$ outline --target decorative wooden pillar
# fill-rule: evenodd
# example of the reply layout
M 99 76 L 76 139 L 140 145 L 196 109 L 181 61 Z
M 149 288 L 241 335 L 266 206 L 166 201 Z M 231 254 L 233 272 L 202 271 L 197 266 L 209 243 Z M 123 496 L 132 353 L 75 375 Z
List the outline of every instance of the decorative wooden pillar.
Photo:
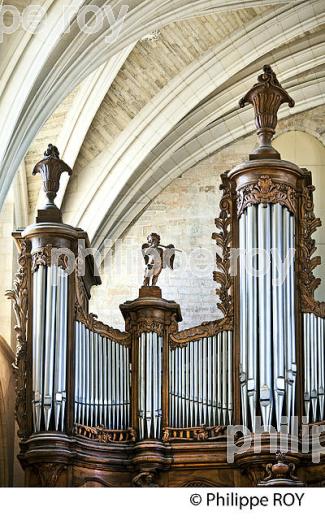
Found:
M 176 302 L 162 299 L 160 287 L 154 286 L 149 287 L 140 287 L 139 296 L 136 300 L 119 305 L 125 321 L 126 331 L 132 334 L 132 378 L 131 382 L 132 392 L 131 410 L 132 426 L 137 433 L 137 439 L 161 439 L 163 430 L 168 426 L 169 416 L 168 418 L 169 408 L 168 396 L 169 390 L 169 334 L 177 332 L 178 328 L 177 323 L 182 320 L 180 308 Z

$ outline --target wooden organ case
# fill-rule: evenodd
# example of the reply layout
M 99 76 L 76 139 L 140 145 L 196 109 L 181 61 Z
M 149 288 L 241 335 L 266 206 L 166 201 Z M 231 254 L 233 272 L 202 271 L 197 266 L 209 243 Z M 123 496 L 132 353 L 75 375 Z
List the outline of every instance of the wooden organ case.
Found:
M 91 286 L 100 283 L 91 256 L 81 261 L 80 248 L 90 246 L 85 232 L 62 223 L 61 213 L 54 203 L 61 173 L 70 169 L 59 157 L 58 149 L 51 145 L 33 171 L 41 174 L 48 200 L 45 208 L 39 211 L 35 224 L 13 234 L 19 249 L 19 268 L 13 290 L 7 293 L 12 300 L 17 323 L 16 388 L 16 416 L 19 427 L 20 447 L 19 459 L 24 470 L 26 486 L 273 486 L 321 485 L 325 482 L 324 399 L 325 373 L 324 334 L 325 304 L 315 301 L 314 294 L 319 282 L 312 272 L 319 263 L 312 234 L 320 224 L 313 211 L 313 186 L 310 172 L 282 159 L 271 143 L 276 127 L 278 109 L 282 103 L 294 104 L 269 66 L 265 66 L 257 82 L 240 102 L 240 106 L 250 103 L 254 106 L 259 145 L 247 161 L 222 175 L 220 214 L 215 222 L 217 231 L 212 234 L 217 246 L 215 279 L 217 286 L 218 306 L 224 318 L 178 332 L 178 324 L 182 319 L 179 305 L 162 297 L 160 287 L 140 287 L 138 299 L 120 305 L 125 322 L 125 331 L 119 331 L 99 321 L 87 310 Z

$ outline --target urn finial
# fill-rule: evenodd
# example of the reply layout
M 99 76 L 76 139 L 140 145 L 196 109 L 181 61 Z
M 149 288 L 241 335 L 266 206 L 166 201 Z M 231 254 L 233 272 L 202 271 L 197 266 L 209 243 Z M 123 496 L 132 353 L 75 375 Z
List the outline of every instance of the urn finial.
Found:
M 43 183 L 43 188 L 47 198 L 46 206 L 38 212 L 37 222 L 52 221 L 61 221 L 61 212 L 54 202 L 56 196 L 59 189 L 61 173 L 66 172 L 70 175 L 72 174 L 72 170 L 64 161 L 60 159 L 58 148 L 50 143 L 44 154 L 43 159 L 36 164 L 32 172 L 33 176 L 40 172 Z
M 252 104 L 255 112 L 255 122 L 260 143 L 258 147 L 248 158 L 252 159 L 267 158 L 280 159 L 280 155 L 273 147 L 271 143 L 277 123 L 277 114 L 281 104 L 286 103 L 291 107 L 295 105 L 294 101 L 282 87 L 277 79 L 276 75 L 270 65 L 263 65 L 263 73 L 258 76 L 257 82 L 238 103 L 241 108 L 248 104 Z

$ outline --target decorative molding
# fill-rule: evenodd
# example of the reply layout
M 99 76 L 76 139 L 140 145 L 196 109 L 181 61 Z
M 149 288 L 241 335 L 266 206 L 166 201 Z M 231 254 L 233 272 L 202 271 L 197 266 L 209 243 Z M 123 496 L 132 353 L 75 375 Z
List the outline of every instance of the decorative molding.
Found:
M 74 428 L 74 434 L 82 436 L 103 443 L 124 443 L 135 442 L 136 438 L 136 433 L 134 429 L 130 428 L 126 430 L 112 430 L 104 428 L 104 426 L 100 425 L 95 427 L 87 426 L 79 424 L 76 424 Z
M 76 320 L 82 323 L 91 331 L 100 335 L 127 347 L 129 347 L 131 343 L 131 336 L 130 334 L 111 327 L 107 325 L 102 322 L 97 320 L 97 315 L 90 313 L 85 313 L 78 304 L 76 307 Z
M 297 268 L 298 288 L 299 286 L 301 305 L 301 311 L 307 313 L 311 313 L 323 318 L 325 317 L 325 303 L 316 301 L 314 297 L 315 291 L 321 282 L 320 278 L 314 277 L 313 270 L 322 262 L 319 256 L 313 256 L 316 250 L 315 241 L 312 237 L 313 234 L 321 224 L 320 219 L 315 217 L 313 198 L 312 194 L 315 189 L 313 185 L 309 184 L 303 187 L 300 208 L 300 225 L 298 243 Z M 306 180 L 310 180 L 310 173 L 305 169 Z
M 250 183 L 238 190 L 237 201 L 237 213 L 239 218 L 247 206 L 254 204 L 265 204 L 269 203 L 273 204 L 277 203 L 287 207 L 288 210 L 294 214 L 296 214 L 297 208 L 297 201 L 296 192 L 292 186 L 282 182 L 275 182 L 267 175 L 263 175 L 259 177 L 257 182 Z
M 169 340 L 170 348 L 172 349 L 182 347 L 187 347 L 188 342 L 197 340 L 206 337 L 212 337 L 223 331 L 229 331 L 233 330 L 233 322 L 231 318 L 224 318 L 222 319 L 208 322 L 204 322 L 200 325 L 171 334 L 170 333 Z
M 228 171 L 221 175 L 222 182 L 220 189 L 224 191 L 220 203 L 220 213 L 219 217 L 215 219 L 215 225 L 221 232 L 211 234 L 216 243 L 221 249 L 221 255 L 216 254 L 216 262 L 218 270 L 213 273 L 214 280 L 219 284 L 216 293 L 220 300 L 216 305 L 223 313 L 226 318 L 233 318 L 233 303 L 232 294 L 233 281 L 230 272 L 231 249 L 232 239 L 232 222 L 233 206 L 231 188 L 231 184 L 227 176 Z
M 42 464 L 33 465 L 33 470 L 38 476 L 40 480 L 42 487 L 55 487 L 57 483 L 59 477 L 62 472 L 68 468 L 65 464 L 49 463 L 40 463 Z
M 204 479 L 200 479 L 196 480 L 191 480 L 182 485 L 181 487 L 216 487 L 216 484 L 211 481 Z
M 29 434 L 28 428 L 27 405 L 27 391 L 26 387 L 27 371 L 27 334 L 28 312 L 28 266 L 30 255 L 28 249 L 27 241 L 21 241 L 21 251 L 18 260 L 19 267 L 14 282 L 14 286 L 13 290 L 6 291 L 7 298 L 12 300 L 13 309 L 15 316 L 16 324 L 14 328 L 16 332 L 16 354 L 13 366 L 15 372 L 16 384 L 16 406 L 15 410 L 16 418 L 19 427 L 18 436 L 25 439 Z
M 53 245 L 48 244 L 33 251 L 32 256 L 32 274 L 37 270 L 39 266 L 44 266 L 48 267 L 52 265 L 57 265 L 55 266 L 60 267 L 65 270 L 68 265 L 68 258 L 63 252 L 58 258 L 55 253 L 55 264 L 52 263 L 52 253 Z
M 227 426 L 220 425 L 209 427 L 203 425 L 199 427 L 179 428 L 174 428 L 168 427 L 163 429 L 163 442 L 180 441 L 207 441 L 220 440 L 221 437 L 225 437 Z

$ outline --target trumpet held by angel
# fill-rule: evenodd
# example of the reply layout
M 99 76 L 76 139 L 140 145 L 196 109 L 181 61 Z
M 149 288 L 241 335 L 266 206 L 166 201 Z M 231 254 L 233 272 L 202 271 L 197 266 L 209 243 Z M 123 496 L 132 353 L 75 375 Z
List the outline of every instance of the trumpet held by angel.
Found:
M 166 246 L 160 244 L 160 236 L 156 233 L 150 233 L 147 238 L 147 243 L 142 245 L 142 252 L 145 263 L 145 269 L 143 286 L 156 285 L 160 274 L 163 269 L 167 267 L 173 270 L 174 269 L 175 251 L 181 252 L 180 250 L 176 249 L 172 243 Z

